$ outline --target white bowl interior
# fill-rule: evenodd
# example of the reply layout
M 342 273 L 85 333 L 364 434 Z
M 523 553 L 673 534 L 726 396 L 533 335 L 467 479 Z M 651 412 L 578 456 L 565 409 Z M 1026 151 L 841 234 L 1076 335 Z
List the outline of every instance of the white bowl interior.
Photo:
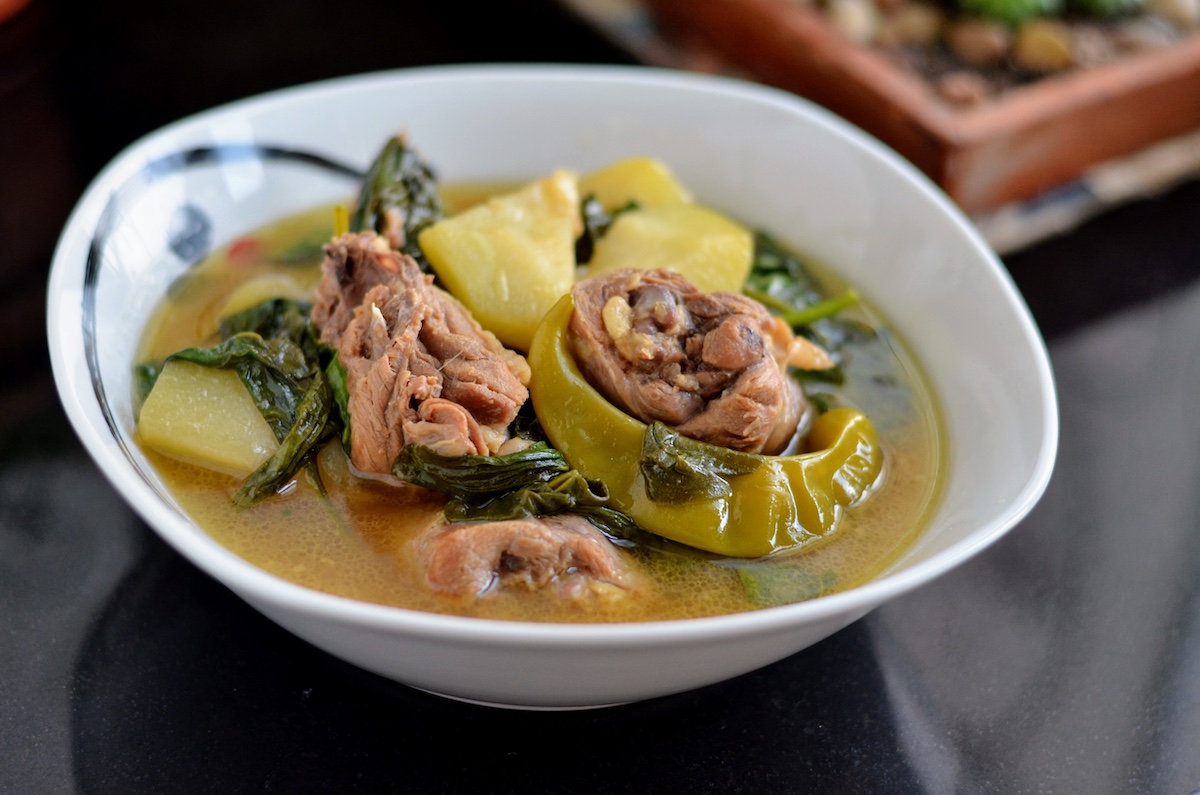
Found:
M 418 662 L 396 663 L 395 649 L 378 635 L 454 638 L 456 643 L 528 645 L 531 638 L 601 649 L 650 650 L 702 640 L 729 645 L 732 637 L 775 636 L 771 660 L 828 634 L 891 596 L 927 581 L 995 540 L 1032 508 L 1049 478 L 1058 436 L 1052 376 L 1041 339 L 1006 272 L 961 216 L 920 174 L 874 140 L 793 96 L 739 82 L 647 70 L 579 67 L 476 67 L 418 70 L 334 81 L 236 103 L 177 123 L 131 146 L 98 177 L 77 206 L 56 251 L 49 297 L 49 330 L 56 377 L 70 419 L 93 456 L 121 492 L 172 545 L 277 620 L 340 656 L 395 678 L 463 697 L 532 705 L 608 703 L 704 684 L 696 672 L 666 681 L 581 685 L 567 676 L 551 688 L 511 677 L 490 688 L 466 682 L 479 671 L 412 673 Z M 472 621 L 354 603 L 287 584 L 229 554 L 181 515 L 131 438 L 130 370 L 138 337 L 154 303 L 191 261 L 205 232 L 214 247 L 291 212 L 347 197 L 383 139 L 404 128 L 445 180 L 520 179 L 566 167 L 583 171 L 634 153 L 661 157 L 702 200 L 770 231 L 854 283 L 916 353 L 940 401 L 947 435 L 948 469 L 943 498 L 920 540 L 886 576 L 853 591 L 757 614 L 676 622 L 649 633 L 635 625 L 567 628 Z M 771 661 L 748 649 L 733 656 L 719 678 Z M 370 633 L 371 642 L 353 639 L 355 625 Z

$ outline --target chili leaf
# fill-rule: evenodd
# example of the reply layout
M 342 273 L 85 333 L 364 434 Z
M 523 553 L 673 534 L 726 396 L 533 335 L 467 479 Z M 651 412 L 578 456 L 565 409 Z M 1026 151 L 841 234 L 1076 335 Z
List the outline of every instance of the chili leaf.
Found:
M 145 362 L 134 367 L 133 374 L 133 401 L 135 416 L 140 413 L 141 407 L 152 390 L 162 370 L 163 361 L 159 360 L 151 362 Z
M 583 225 L 583 232 L 576 242 L 575 250 L 577 264 L 589 263 L 594 253 L 596 242 L 603 237 L 620 214 L 636 209 L 641 205 L 631 199 L 627 204 L 608 212 L 594 195 L 589 195 L 582 199 L 580 209 Z
M 838 296 L 820 301 L 803 308 L 789 311 L 782 314 L 783 320 L 793 327 L 810 325 L 824 319 L 832 317 L 845 309 L 858 303 L 859 299 L 857 292 L 851 289 Z
M 240 333 L 251 332 L 267 339 L 288 339 L 300 346 L 306 358 L 316 360 L 319 355 L 319 333 L 311 322 L 311 304 L 284 298 L 273 298 L 221 319 L 218 328 L 218 334 L 222 341 Z
M 336 352 L 332 352 L 332 357 L 326 367 L 325 372 L 342 425 L 341 440 L 344 449 L 349 452 L 351 437 L 351 418 L 348 406 L 349 394 L 346 371 Z
M 577 470 L 571 469 L 557 450 L 540 441 L 522 451 L 503 456 L 443 456 L 426 447 L 410 445 L 403 448 L 393 467 L 393 474 L 403 480 L 449 495 L 451 499 L 443 511 L 450 522 L 514 519 L 567 512 L 582 515 L 613 539 L 628 539 L 640 530 L 630 518 L 608 506 L 609 495 L 602 482 L 586 480 Z
M 518 452 L 502 456 L 481 456 L 477 455 L 449 456 L 442 455 L 427 447 L 407 444 L 401 451 L 393 465 L 392 473 L 402 480 L 456 497 L 477 501 L 515 490 L 534 482 L 545 482 L 557 475 L 568 471 L 569 467 L 560 453 L 544 443 L 538 443 Z
M 533 408 L 532 401 L 526 401 L 519 409 L 517 415 L 508 428 L 508 432 L 513 436 L 518 437 L 534 442 L 548 442 L 548 439 Z
M 278 492 L 305 463 L 310 452 L 332 430 L 329 421 L 333 403 L 331 390 L 321 371 L 317 370 L 304 394 L 295 407 L 295 418 L 275 453 L 248 477 L 234 497 L 234 502 L 240 507 L 246 507 L 261 499 Z
M 746 288 L 767 297 L 763 302 L 776 309 L 792 310 L 812 305 L 826 298 L 824 290 L 803 262 L 768 234 L 760 231 L 755 234 L 754 251 L 751 269 L 746 281 Z
M 414 257 L 426 272 L 431 269 L 418 244 L 418 233 L 443 217 L 444 213 L 434 172 L 408 145 L 404 135 L 389 139 L 369 169 L 361 189 L 356 211 L 350 222 L 350 231 L 373 230 L 392 239 L 401 252 Z
M 846 346 L 850 343 L 872 339 L 874 331 L 870 326 L 837 315 L 844 309 L 858 302 L 858 295 L 852 290 L 831 298 L 804 262 L 770 236 L 760 231 L 756 234 L 752 267 L 742 291 L 782 317 L 794 330 L 828 351 L 835 362 L 835 367 L 819 371 L 793 371 L 800 381 L 814 380 L 840 384 L 845 376 L 842 369 Z
M 479 504 L 472 504 L 460 498 L 453 498 L 446 507 L 445 516 L 451 522 L 513 519 L 531 516 L 541 516 L 565 512 L 581 515 L 612 539 L 628 539 L 642 531 L 628 516 L 608 506 L 609 494 L 600 481 L 588 481 L 576 470 L 570 470 L 547 482 L 531 484 L 527 487 L 503 494 Z
M 589 481 L 576 470 L 571 470 L 545 485 L 546 489 L 560 495 L 568 495 L 571 501 L 560 510 L 580 515 L 587 519 L 611 539 L 630 539 L 647 534 L 629 516 L 608 506 L 610 495 L 604 483 L 600 481 Z
M 647 427 L 641 452 L 640 467 L 645 480 L 647 494 L 651 500 L 659 502 L 682 502 L 701 498 L 720 498 L 729 496 L 733 493 L 727 478 L 752 473 L 762 464 L 762 457 L 698 441 L 685 436 L 661 422 L 655 422 Z
M 340 372 L 340 381 L 325 374 L 336 361 L 336 354 L 320 341 L 311 320 L 309 304 L 283 299 L 271 299 L 223 319 L 218 329 L 222 341 L 209 348 L 195 347 L 182 350 L 169 357 L 213 368 L 235 370 L 280 444 L 276 452 L 247 478 L 233 499 L 241 508 L 279 491 L 301 467 L 311 463 L 311 454 L 324 439 L 342 432 L 341 406 L 334 398 L 345 391 L 345 371 Z M 147 369 L 145 379 L 154 373 Z
M 748 600 L 757 607 L 767 607 L 809 600 L 830 592 L 836 587 L 838 580 L 836 572 L 829 570 L 814 572 L 780 560 L 741 562 L 728 561 L 722 564 L 735 569 Z

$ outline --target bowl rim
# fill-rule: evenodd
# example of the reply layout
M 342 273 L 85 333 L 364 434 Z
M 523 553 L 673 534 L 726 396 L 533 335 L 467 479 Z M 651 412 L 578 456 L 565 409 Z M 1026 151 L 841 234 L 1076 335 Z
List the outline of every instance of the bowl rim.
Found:
M 98 467 L 126 501 L 175 551 L 258 607 L 271 606 L 371 629 L 403 632 L 443 640 L 504 642 L 536 647 L 629 648 L 753 635 L 848 615 L 862 615 L 883 602 L 924 585 L 984 550 L 1024 518 L 1039 500 L 1049 483 L 1058 448 L 1059 419 L 1054 379 L 1044 341 L 1010 275 L 964 214 L 914 166 L 876 139 L 828 111 L 796 95 L 739 79 L 640 66 L 536 64 L 480 64 L 405 68 L 347 76 L 293 86 L 229 102 L 174 121 L 130 143 L 93 178 L 69 216 L 53 256 L 47 298 L 47 329 L 54 380 L 70 423 Z M 156 149 L 185 131 L 218 117 L 343 91 L 404 83 L 498 81 L 531 81 L 609 83 L 735 96 L 783 109 L 844 138 L 899 175 L 947 216 L 978 256 L 994 270 L 1016 313 L 1026 342 L 1035 355 L 1044 430 L 1033 469 L 1015 498 L 970 536 L 901 569 L 889 572 L 848 590 L 800 602 L 727 615 L 642 622 L 572 624 L 499 620 L 433 613 L 360 601 L 297 585 L 252 564 L 226 548 L 164 503 L 120 450 L 106 428 L 97 428 L 88 412 L 103 410 L 91 384 L 82 350 L 86 331 L 79 322 L 82 285 L 67 281 L 82 275 L 84 267 L 70 258 L 92 234 L 84 219 L 99 216 L 108 198 Z

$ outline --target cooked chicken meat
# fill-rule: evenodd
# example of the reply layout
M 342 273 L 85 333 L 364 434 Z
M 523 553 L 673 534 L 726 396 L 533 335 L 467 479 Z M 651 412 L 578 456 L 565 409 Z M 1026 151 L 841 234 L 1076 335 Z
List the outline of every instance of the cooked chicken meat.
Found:
M 500 521 L 453 524 L 435 527 L 416 541 L 417 558 L 425 563 L 427 583 L 434 592 L 460 599 L 474 599 L 502 587 L 521 587 L 533 590 L 552 587 L 561 598 L 575 599 L 626 587 L 631 583 L 631 575 L 616 548 L 587 520 L 575 515 L 557 515 Z
M 703 293 L 684 277 L 671 271 L 618 270 L 577 283 L 573 290 L 575 309 L 570 326 L 574 354 L 587 379 L 613 403 L 644 422 L 661 421 L 692 438 L 742 451 L 775 453 L 786 447 L 807 407 L 799 385 L 785 373 L 788 364 L 817 369 L 833 365 L 825 352 L 802 337 L 795 337 L 788 326 L 751 298 L 731 293 Z
M 507 428 L 528 396 L 529 367 L 522 356 L 503 347 L 493 335 L 482 328 L 456 299 L 434 286 L 412 258 L 391 250 L 384 238 L 367 232 L 343 235 L 327 245 L 322 279 L 312 317 L 326 343 L 335 348 L 346 371 L 351 429 L 351 461 L 361 472 L 388 473 L 400 449 L 407 444 L 425 445 L 444 455 L 492 454 L 507 441 Z

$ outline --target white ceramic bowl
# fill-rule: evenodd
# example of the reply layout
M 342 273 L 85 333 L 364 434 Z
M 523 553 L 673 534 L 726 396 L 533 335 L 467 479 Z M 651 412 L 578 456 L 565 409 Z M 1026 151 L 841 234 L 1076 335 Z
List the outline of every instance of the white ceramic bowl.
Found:
M 787 656 L 837 631 L 883 602 L 935 578 L 987 547 L 1030 510 L 1049 480 L 1057 443 L 1057 412 L 1051 372 L 1040 336 L 1006 272 L 958 211 L 919 173 L 875 140 L 793 95 L 730 80 L 635 68 L 507 67 L 426 68 L 337 80 L 245 100 L 180 121 L 133 144 L 95 179 L 72 214 L 55 255 L 49 290 L 49 337 L 55 377 L 70 420 L 95 461 L 124 497 L 170 545 L 274 621 L 336 656 L 409 685 L 463 699 L 524 707 L 581 707 L 644 699 L 720 681 Z M 835 268 L 889 318 L 923 363 L 941 403 L 948 440 L 948 474 L 940 507 L 915 547 L 884 576 L 852 590 L 793 605 L 729 616 L 648 624 L 565 626 L 455 618 L 361 603 L 302 588 L 258 569 L 217 544 L 180 511 L 132 440 L 130 372 L 137 340 L 150 310 L 172 280 L 203 252 L 290 212 L 346 198 L 383 140 L 403 127 L 447 181 L 527 178 L 563 166 L 584 170 L 636 153 L 662 157 L 701 200 L 735 212 Z

